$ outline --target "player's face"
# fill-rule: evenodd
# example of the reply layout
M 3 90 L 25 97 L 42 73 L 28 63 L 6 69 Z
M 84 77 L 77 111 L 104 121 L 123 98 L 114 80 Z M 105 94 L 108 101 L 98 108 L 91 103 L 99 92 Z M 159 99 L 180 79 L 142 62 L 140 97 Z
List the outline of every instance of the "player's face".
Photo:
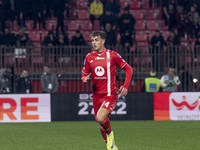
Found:
M 95 51 L 99 51 L 104 50 L 104 45 L 105 41 L 103 38 L 102 40 L 100 36 L 95 36 L 91 38 L 93 48 Z

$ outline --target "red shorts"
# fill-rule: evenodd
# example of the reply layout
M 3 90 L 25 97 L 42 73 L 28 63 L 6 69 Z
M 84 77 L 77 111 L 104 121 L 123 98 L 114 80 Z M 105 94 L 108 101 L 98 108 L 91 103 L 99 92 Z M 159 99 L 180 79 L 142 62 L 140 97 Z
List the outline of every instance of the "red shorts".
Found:
M 93 94 L 93 104 L 95 116 L 96 116 L 98 111 L 99 111 L 100 108 L 104 108 L 110 111 L 110 115 L 112 112 L 113 111 L 118 99 L 118 96 L 117 95 L 113 95 L 109 96 L 101 94 L 100 96 L 100 94 L 96 95 L 98 94 Z

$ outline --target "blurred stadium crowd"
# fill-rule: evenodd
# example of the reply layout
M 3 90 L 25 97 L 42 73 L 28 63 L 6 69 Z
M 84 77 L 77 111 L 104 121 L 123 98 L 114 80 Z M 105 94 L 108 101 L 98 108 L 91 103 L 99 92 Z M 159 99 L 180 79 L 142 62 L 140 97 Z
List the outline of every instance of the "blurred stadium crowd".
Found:
M 15 45 L 19 44 L 23 46 L 27 45 L 31 43 L 48 45 L 50 42 L 53 46 L 60 45 L 59 38 L 64 39 L 63 45 L 84 45 L 90 43 L 90 36 L 93 30 L 104 30 L 107 34 L 106 46 L 120 44 L 126 47 L 130 46 L 131 47 L 135 45 L 148 45 L 157 30 L 161 33 L 166 44 L 172 44 L 174 45 L 182 43 L 194 43 L 197 38 L 199 33 L 200 19 L 199 15 L 200 11 L 200 5 L 198 0 L 117 0 L 57 0 L 1 0 L 0 3 L 1 41 L 0 45 Z M 169 30 L 173 32 L 175 38 L 171 38 Z M 24 33 L 28 34 L 26 38 L 20 38 Z M 80 32 L 80 36 L 78 35 L 73 39 L 77 32 Z M 50 33 L 54 35 L 51 38 L 48 36 Z M 49 37 L 49 39 L 45 39 L 45 37 Z

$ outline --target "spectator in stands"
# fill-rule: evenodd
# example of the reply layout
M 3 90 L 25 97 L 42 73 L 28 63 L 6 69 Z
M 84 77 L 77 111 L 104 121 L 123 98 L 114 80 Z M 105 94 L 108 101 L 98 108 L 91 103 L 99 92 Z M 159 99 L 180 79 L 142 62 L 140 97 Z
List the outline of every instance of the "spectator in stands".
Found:
M 50 47 L 58 45 L 57 44 L 57 40 L 55 36 L 53 31 L 51 29 L 48 33 L 48 35 L 44 38 L 43 45 L 46 46 Z
M 80 30 L 76 30 L 76 32 L 75 36 L 72 37 L 71 44 L 73 46 L 82 46 L 86 45 L 84 38 Z
M 56 33 L 58 36 L 58 32 L 59 28 L 60 27 L 63 34 L 65 34 L 64 27 L 64 14 L 66 2 L 66 0 L 54 0 L 53 3 L 53 9 L 54 15 L 57 19 Z
M 133 38 L 131 33 L 127 30 L 125 31 L 124 32 L 121 36 L 121 44 L 123 48 L 123 52 L 125 55 L 124 59 L 130 64 L 132 62 L 129 62 L 130 58 L 131 49 L 133 46 L 133 44 L 136 44 L 135 40 Z
M 5 12 L 5 16 L 7 20 L 8 20 L 8 19 L 12 21 L 13 24 L 15 17 L 16 13 L 15 15 L 16 11 L 15 13 L 16 10 L 15 5 L 15 0 L 2 0 L 3 5 Z
M 120 9 L 120 5 L 118 4 L 116 0 L 110 0 L 105 3 L 105 7 L 109 8 L 112 14 L 116 16 L 117 18 L 119 15 Z
M 191 39 L 192 38 L 193 40 L 195 34 L 195 38 L 199 37 L 198 36 L 199 31 L 200 27 L 200 19 L 199 15 L 196 11 L 194 6 L 191 6 L 190 8 L 190 12 L 188 12 L 187 17 L 188 15 L 189 25 L 188 36 L 189 34 Z
M 49 18 L 53 17 L 51 15 L 51 8 L 53 7 L 52 2 L 54 0 L 44 0 L 46 6 L 45 10 L 46 14 L 45 12 L 45 17 L 47 18 L 51 17 Z
M 100 0 L 102 3 L 104 7 L 106 5 L 104 4 L 108 1 L 106 0 Z M 94 0 L 88 0 L 88 4 L 90 5 Z
M 42 24 L 42 28 L 45 29 L 45 4 L 44 0 L 32 0 L 31 3 L 32 1 L 33 20 L 34 24 L 33 22 L 34 26 L 33 24 L 33 29 L 36 29 L 37 27 L 37 19 L 39 22 L 39 29 L 40 27 L 41 22 Z
M 200 35 L 199 35 L 195 42 L 194 49 L 194 60 L 196 63 L 199 55 L 200 57 Z
M 27 10 L 27 0 L 15 0 L 16 11 L 17 21 L 19 27 L 25 27 L 26 16 Z M 22 14 L 22 24 L 20 18 L 20 17 Z
M 172 65 L 178 67 L 177 65 L 178 65 L 176 57 L 178 56 L 179 52 L 179 47 L 178 47 L 180 44 L 180 38 L 176 35 L 174 31 L 170 31 L 169 36 L 166 41 L 167 46 L 166 55 L 166 60 L 168 64 L 168 65 Z
M 182 91 L 189 92 L 190 90 L 190 84 L 193 80 L 193 78 L 191 74 L 186 70 L 185 66 L 182 66 L 182 67 L 180 71 L 180 80 L 181 82 L 180 87 L 180 91 Z
M 134 30 L 134 26 L 136 22 L 136 21 L 132 14 L 129 13 L 129 7 L 125 7 L 124 9 L 124 13 L 121 15 L 120 19 L 119 23 L 120 21 L 120 28 L 121 36 L 123 36 L 123 33 L 128 30 L 130 35 L 131 34 L 132 34 Z
M 69 45 L 69 41 L 67 36 L 61 33 L 60 33 L 57 38 L 58 38 L 58 45 L 57 43 L 58 47 L 58 54 L 64 54 L 64 48 L 65 50 L 64 46 L 68 46 Z
M 100 20 L 100 18 L 103 13 L 103 5 L 101 1 L 99 0 L 94 0 L 90 5 L 90 19 L 94 29 L 94 21 L 96 20 Z
M 16 45 L 19 46 L 25 46 L 23 47 L 30 45 L 30 40 L 28 36 L 29 35 L 25 33 L 25 29 L 24 28 L 20 28 L 22 29 L 19 29 L 19 32 L 16 36 Z
M 4 46 L 11 46 L 15 45 L 16 41 L 16 39 L 14 35 L 14 34 L 11 33 L 10 30 L 11 29 L 5 28 L 4 34 L 2 35 L 1 40 L 1 44 Z
M 5 11 L 4 7 L 2 3 L 2 1 L 0 1 L 0 21 L 1 25 L 1 29 L 4 33 L 5 27 L 5 22 L 6 18 L 5 15 Z
M 156 76 L 156 72 L 155 71 L 151 71 L 150 73 L 150 77 L 146 78 L 145 77 L 145 81 L 142 87 L 142 92 L 160 92 L 161 91 L 160 84 L 160 78 L 159 80 Z
M 116 34 L 114 30 L 112 30 L 111 25 L 110 23 L 107 23 L 105 27 L 106 36 L 106 40 L 105 45 L 107 47 L 115 46 L 116 44 Z
M 162 88 L 163 92 L 176 92 L 177 90 L 177 86 L 181 84 L 181 83 L 178 76 L 177 76 L 175 72 L 175 68 L 174 67 L 170 67 L 168 72 L 169 73 L 162 76 L 160 81 L 160 85 Z
M 29 76 L 29 71 L 27 69 L 23 69 L 22 73 L 19 78 L 17 82 L 16 92 L 19 93 L 25 93 L 30 94 L 28 93 L 33 93 L 32 86 L 32 82 Z
M 176 11 L 176 5 L 175 0 L 163 0 L 162 5 L 163 3 L 163 19 L 165 19 L 165 24 L 169 26 L 169 30 L 173 30 L 174 27 L 176 23 L 176 22 L 175 18 L 176 14 L 177 9 Z
M 160 71 L 161 68 L 159 68 L 162 63 L 160 58 L 160 54 L 162 54 L 163 47 L 165 43 L 164 39 L 160 32 L 160 31 L 157 30 L 155 33 L 155 35 L 151 38 L 150 43 L 150 45 L 153 47 L 150 47 L 150 53 L 152 57 L 152 61 L 153 67 L 156 71 Z
M 69 45 L 69 41 L 67 36 L 65 34 L 61 33 L 58 35 L 58 46 L 65 46 Z
M 105 25 L 108 23 L 110 23 L 112 27 L 112 30 L 116 30 L 117 28 L 117 20 L 116 16 L 112 15 L 110 8 L 106 7 L 105 8 L 105 12 L 101 17 L 100 22 L 100 26 L 101 30 L 104 30 L 105 32 Z
M 176 21 L 176 23 L 178 31 L 178 35 L 180 38 L 185 36 L 185 30 L 187 22 L 188 22 L 186 13 L 184 11 L 182 6 L 177 6 Z
M 57 54 L 55 46 L 56 46 L 58 42 L 56 36 L 55 36 L 53 31 L 51 29 L 46 37 L 45 37 L 42 45 L 46 46 L 42 49 L 43 56 L 44 58 L 44 62 L 47 62 L 49 57 L 52 57 L 53 54 L 54 57 L 54 61 L 56 61 L 56 57 L 55 55 Z
M 10 87 L 9 78 L 9 74 L 7 70 L 5 69 L 0 69 L 0 93 L 3 94 L 10 93 Z
M 193 5 L 200 16 L 200 1 L 198 0 L 193 0 L 192 3 L 193 1 Z
M 121 36 L 121 44 L 124 49 L 127 49 L 125 50 L 128 55 L 130 51 L 130 47 L 132 47 L 134 43 L 134 41 L 132 35 L 129 31 L 130 30 L 125 30 Z
M 149 8 L 153 8 L 152 7 L 154 3 L 154 8 L 159 8 L 160 6 L 160 1 L 162 0 L 149 0 Z
M 41 80 L 42 92 L 45 93 L 56 93 L 58 89 L 58 79 L 55 73 L 52 72 L 50 66 L 45 65 L 44 68 L 44 72 L 42 76 L 41 75 Z
M 186 13 L 190 11 L 190 7 L 192 4 L 193 3 L 189 0 L 178 0 L 178 5 L 183 7 L 183 12 Z

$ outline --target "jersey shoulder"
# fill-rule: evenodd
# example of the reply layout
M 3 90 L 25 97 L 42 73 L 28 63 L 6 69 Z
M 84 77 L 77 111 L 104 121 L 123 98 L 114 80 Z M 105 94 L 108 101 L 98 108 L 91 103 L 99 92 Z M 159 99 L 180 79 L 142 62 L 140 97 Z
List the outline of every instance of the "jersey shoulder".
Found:
M 114 56 L 119 56 L 117 55 L 121 56 L 115 51 L 107 49 L 108 52 L 110 52 L 111 57 Z
M 92 58 L 92 57 L 96 56 L 96 53 L 95 52 L 91 52 L 87 54 L 86 57 L 88 59 Z

